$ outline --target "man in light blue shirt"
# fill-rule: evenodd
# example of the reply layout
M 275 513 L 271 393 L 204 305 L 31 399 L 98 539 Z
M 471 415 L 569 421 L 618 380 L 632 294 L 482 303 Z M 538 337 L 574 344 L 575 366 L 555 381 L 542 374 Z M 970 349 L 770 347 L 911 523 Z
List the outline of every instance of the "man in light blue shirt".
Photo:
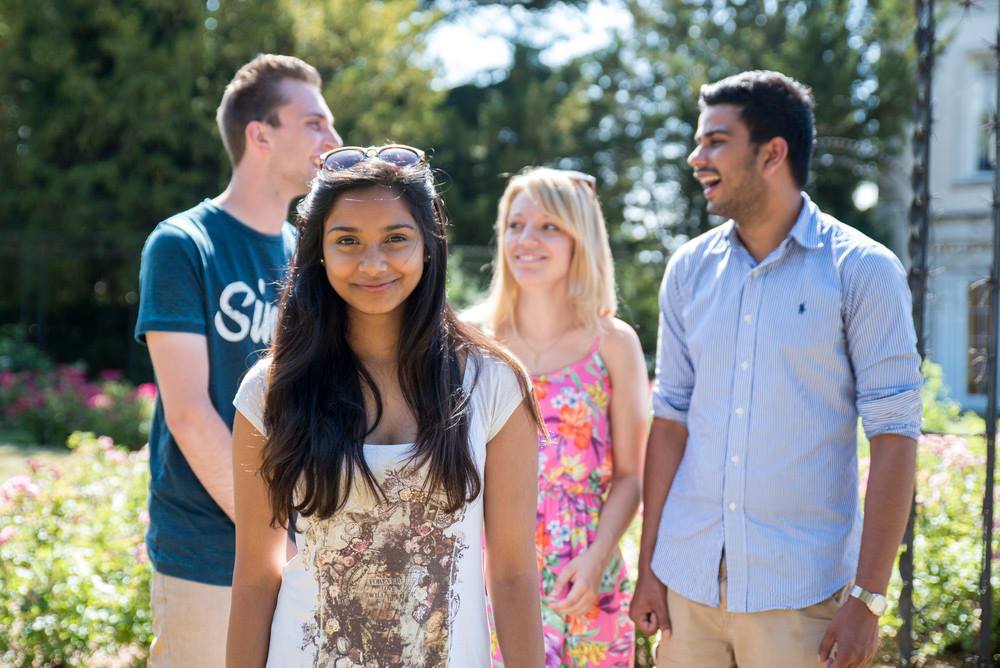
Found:
M 888 249 L 822 212 L 804 193 L 814 136 L 811 91 L 798 82 L 776 72 L 746 72 L 702 88 L 696 146 L 688 159 L 703 189 L 709 212 L 731 219 L 681 247 L 670 259 L 662 282 L 653 423 L 647 450 L 640 574 L 630 614 L 643 632 L 665 631 L 657 655 L 658 666 L 865 666 L 877 648 L 878 616 L 909 511 L 921 417 L 920 372 L 905 271 Z M 863 521 L 859 507 L 857 417 L 872 445 Z

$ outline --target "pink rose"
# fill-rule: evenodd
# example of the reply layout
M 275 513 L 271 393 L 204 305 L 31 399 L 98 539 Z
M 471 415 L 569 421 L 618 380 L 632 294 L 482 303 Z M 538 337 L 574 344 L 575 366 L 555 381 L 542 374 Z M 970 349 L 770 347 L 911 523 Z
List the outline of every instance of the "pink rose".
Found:
M 0 499 L 11 501 L 15 500 L 23 495 L 33 499 L 40 491 L 40 487 L 27 475 L 21 474 L 10 477 L 0 488 Z
M 9 389 L 17 384 L 17 376 L 14 372 L 4 371 L 0 373 L 0 389 Z
M 151 383 L 143 383 L 138 386 L 135 391 L 135 395 L 138 397 L 152 400 L 156 400 L 157 392 L 155 384 Z
M 87 401 L 87 405 L 91 408 L 105 409 L 111 407 L 112 401 L 108 395 L 99 392 L 90 397 Z

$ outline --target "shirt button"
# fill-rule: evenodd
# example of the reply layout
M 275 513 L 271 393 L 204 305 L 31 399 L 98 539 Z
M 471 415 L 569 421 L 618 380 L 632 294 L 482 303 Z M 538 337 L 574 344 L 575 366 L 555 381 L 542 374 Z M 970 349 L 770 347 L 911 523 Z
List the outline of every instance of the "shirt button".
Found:
M 753 278 L 757 278 L 759 275 L 760 271 L 758 270 L 753 270 L 751 273 L 751 277 Z
M 734 502 L 730 502 L 728 506 L 729 510 L 731 511 L 735 511 L 736 509 L 736 503 Z
M 737 407 L 734 412 L 737 416 L 741 416 L 743 415 L 745 411 L 742 407 Z
M 753 317 L 749 314 L 745 314 L 743 317 L 743 320 L 748 323 L 751 322 L 752 318 Z
M 748 361 L 745 360 L 741 362 L 740 367 L 741 369 L 746 370 L 748 369 L 750 365 Z
M 734 464 L 738 464 L 740 460 L 739 456 L 734 454 L 731 458 L 731 462 Z

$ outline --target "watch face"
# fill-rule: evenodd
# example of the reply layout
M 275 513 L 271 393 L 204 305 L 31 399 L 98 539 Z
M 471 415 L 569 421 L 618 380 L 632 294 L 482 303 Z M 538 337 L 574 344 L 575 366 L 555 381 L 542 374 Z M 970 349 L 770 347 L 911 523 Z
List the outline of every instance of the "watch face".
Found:
M 880 595 L 874 595 L 869 606 L 873 613 L 877 615 L 881 615 L 885 612 L 887 605 L 886 597 Z

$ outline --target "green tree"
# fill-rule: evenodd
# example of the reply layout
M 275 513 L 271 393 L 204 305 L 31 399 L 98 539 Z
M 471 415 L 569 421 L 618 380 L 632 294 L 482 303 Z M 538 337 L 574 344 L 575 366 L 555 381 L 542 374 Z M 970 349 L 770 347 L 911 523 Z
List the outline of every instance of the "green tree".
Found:
M 324 93 L 335 115 L 337 129 L 347 144 L 366 145 L 399 142 L 424 148 L 441 135 L 443 125 L 437 110 L 446 92 L 432 89 L 431 82 L 438 65 L 427 53 L 427 34 L 441 19 L 441 12 L 422 9 L 418 0 L 404 0 L 369 2 L 362 0 L 328 0 L 312 3 L 283 0 L 294 27 L 296 53 L 318 68 L 325 82 Z
M 446 196 L 453 220 L 455 241 L 462 245 L 486 245 L 491 240 L 497 202 L 506 184 L 506 177 L 527 165 L 554 164 L 565 167 L 583 167 L 577 137 L 588 129 L 591 117 L 586 101 L 579 94 L 579 74 L 572 68 L 552 69 L 539 61 L 539 49 L 522 43 L 515 43 L 512 64 L 501 80 L 486 86 L 467 84 L 452 89 L 446 98 L 447 133 L 440 138 L 437 166 L 445 170 L 447 178 Z
M 711 226 L 699 187 L 686 163 L 696 123 L 698 88 L 703 84 L 746 69 L 776 69 L 812 85 L 817 99 L 817 146 L 809 191 L 821 207 L 876 237 L 884 235 L 872 211 L 858 211 L 851 198 L 860 183 L 874 179 L 901 150 L 912 98 L 911 11 L 903 0 L 822 0 L 774 3 L 764 0 L 628 0 L 634 28 L 605 49 L 553 68 L 542 63 L 540 48 L 514 40 L 512 65 L 485 85 L 469 84 L 450 90 L 445 105 L 451 115 L 437 163 L 451 175 L 448 197 L 458 244 L 487 244 L 504 175 L 532 163 L 585 170 L 596 175 L 616 257 L 623 317 L 637 327 L 647 353 L 655 346 L 658 284 L 666 257 L 681 243 Z M 544 12 L 521 13 L 528 29 Z
M 776 69 L 811 85 L 816 98 L 817 143 L 808 191 L 822 208 L 879 239 L 887 232 L 875 219 L 873 210 L 859 211 L 852 198 L 860 183 L 873 180 L 901 152 L 912 99 L 911 11 L 901 0 L 818 0 L 776 3 L 765 0 L 690 0 L 663 3 L 650 0 L 628 0 L 634 23 L 633 32 L 591 64 L 593 82 L 618 102 L 599 123 L 608 155 L 601 168 L 622 176 L 622 221 L 612 238 L 636 260 L 620 268 L 623 299 L 634 313 L 646 351 L 652 351 L 655 337 L 657 283 L 666 256 L 681 243 L 711 226 L 700 190 L 686 162 L 698 116 L 697 101 L 699 86 L 747 69 Z
M 139 250 L 143 239 L 159 220 L 221 190 L 231 172 L 213 118 L 224 87 L 238 67 L 260 52 L 291 53 L 313 62 L 326 78 L 326 93 L 344 136 L 353 143 L 377 142 L 389 138 L 421 144 L 437 134 L 434 111 L 441 95 L 429 87 L 435 64 L 424 54 L 426 33 L 439 17 L 434 11 L 419 11 L 416 0 L 393 2 L 337 0 L 306 4 L 288 0 L 139 0 L 128 4 L 106 0 L 0 0 L 0 175 L 0 259 L 8 270 L 0 273 L 0 320 L 33 324 L 32 335 L 60 360 L 86 359 L 94 366 L 128 366 L 139 376 L 147 355 L 126 342 L 134 322 Z
M 895 0 L 817 0 L 776 3 L 765 0 L 692 0 L 662 4 L 645 0 L 629 0 L 636 32 L 624 45 L 623 61 L 642 86 L 631 86 L 629 109 L 639 109 L 657 128 L 653 135 L 660 150 L 648 154 L 648 165 L 656 171 L 656 183 L 677 183 L 681 204 L 657 223 L 668 234 L 691 234 L 706 228 L 700 191 L 685 162 L 697 117 L 697 89 L 703 84 L 746 69 L 779 70 L 811 86 L 816 98 L 817 144 L 809 189 L 819 204 L 845 221 L 878 236 L 880 231 L 870 212 L 858 211 L 850 198 L 861 181 L 876 179 L 878 171 L 901 152 L 912 99 L 912 58 L 909 45 L 912 23 L 908 4 Z
M 101 365 L 126 366 L 127 337 L 133 319 L 139 247 L 146 233 L 160 219 L 217 191 L 225 181 L 228 167 L 214 125 L 214 111 L 223 88 L 238 66 L 259 51 L 287 51 L 292 48 L 291 25 L 275 2 L 206 3 L 202 1 L 116 3 L 111 0 L 1 0 L 0 17 L 4 39 L 0 39 L 0 171 L 6 178 L 0 194 L 0 229 L 9 267 L 19 260 L 20 271 L 2 272 L 0 313 L 36 324 L 32 333 L 61 358 L 86 357 Z

